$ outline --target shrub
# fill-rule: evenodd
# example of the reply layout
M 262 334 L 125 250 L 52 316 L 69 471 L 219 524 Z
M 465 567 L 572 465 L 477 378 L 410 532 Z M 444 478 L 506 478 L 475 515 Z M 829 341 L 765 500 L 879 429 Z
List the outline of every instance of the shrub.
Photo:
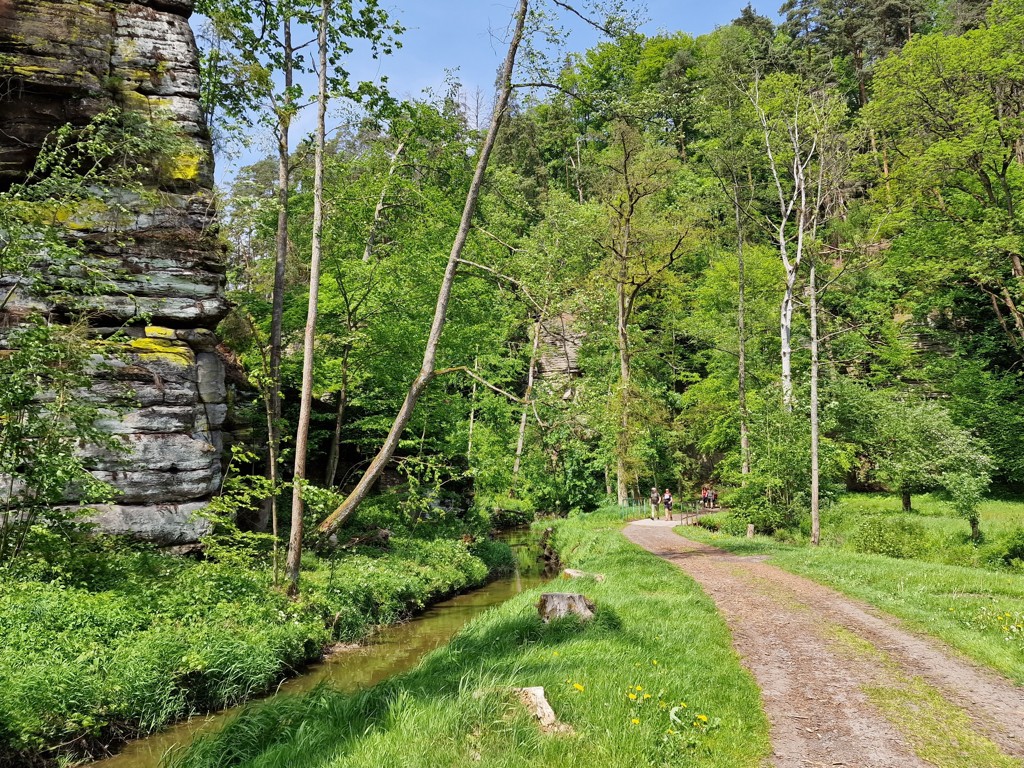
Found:
M 920 523 L 901 517 L 893 517 L 874 515 L 866 518 L 857 525 L 851 537 L 851 543 L 854 549 L 859 552 L 884 555 L 895 558 L 911 558 L 920 553 L 925 535 L 924 527 Z
M 985 562 L 991 566 L 1001 567 L 1024 568 L 1024 528 L 1018 528 L 1009 533 L 1002 535 L 987 547 L 984 558 Z
M 470 551 L 486 565 L 492 574 L 509 574 L 515 571 L 517 563 L 515 555 L 509 545 L 502 541 L 486 538 L 471 544 Z

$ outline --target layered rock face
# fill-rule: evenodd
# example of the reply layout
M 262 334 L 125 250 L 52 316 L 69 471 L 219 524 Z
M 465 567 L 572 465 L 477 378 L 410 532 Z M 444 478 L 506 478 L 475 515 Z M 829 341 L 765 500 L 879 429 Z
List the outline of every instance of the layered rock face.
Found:
M 132 404 L 120 412 L 112 410 L 104 425 L 123 440 L 129 450 L 123 457 L 92 450 L 88 457 L 95 474 L 120 490 L 119 503 L 99 509 L 98 522 L 110 531 L 138 534 L 167 544 L 194 541 L 203 528 L 190 517 L 221 486 L 222 429 L 227 411 L 224 364 L 215 351 L 214 327 L 225 314 L 223 252 L 216 239 L 212 191 L 212 156 L 199 105 L 198 51 L 188 22 L 193 0 L 0 0 L 0 186 L 23 180 L 31 170 L 44 139 L 54 128 L 67 123 L 81 125 L 115 105 L 170 123 L 188 142 L 148 184 L 144 194 L 125 191 L 106 205 L 91 204 L 62 211 L 59 218 L 68 235 L 116 268 L 102 296 L 87 297 L 89 321 L 98 337 L 120 331 L 128 336 L 123 355 L 98 368 L 90 395 L 100 402 L 113 402 L 127 393 Z M 33 311 L 53 312 L 45 297 L 30 297 L 15 290 L 4 311 L 8 320 Z M 7 295 L 17 278 L 0 275 L 0 295 Z

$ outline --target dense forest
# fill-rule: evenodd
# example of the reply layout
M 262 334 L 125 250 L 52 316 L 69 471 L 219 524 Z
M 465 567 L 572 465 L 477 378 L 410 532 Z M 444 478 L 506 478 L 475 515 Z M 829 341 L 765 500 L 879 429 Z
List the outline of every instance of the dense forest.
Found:
M 0 767 L 101 755 L 176 718 L 241 701 L 271 686 L 340 640 L 350 640 L 512 568 L 512 552 L 489 533 L 540 518 L 642 514 L 651 489 L 669 489 L 686 512 L 711 488 L 721 502 L 703 524 L 726 535 L 770 534 L 778 541 L 1019 573 L 1024 564 L 1024 519 L 989 530 L 982 506 L 1024 487 L 1024 0 L 788 0 L 773 19 L 748 5 L 731 23 L 704 35 L 637 31 L 649 21 L 624 4 L 518 0 L 492 99 L 449 79 L 446 90 L 400 100 L 384 82 L 356 82 L 348 72 L 351 56 L 388 57 L 405 36 L 401 15 L 373 0 L 198 0 L 192 23 L 200 47 L 197 96 L 203 130 L 183 133 L 180 121 L 124 103 L 50 132 L 29 173 L 0 190 L 0 480 L 1 638 L 11 651 L 0 663 Z M 89 506 L 116 501 L 118 476 L 109 457 L 132 453 L 118 438 L 116 381 L 134 372 L 124 352 L 196 365 L 177 344 L 185 329 L 145 306 L 118 317 L 134 288 L 115 259 L 145 213 L 155 221 L 212 168 L 206 155 L 258 157 L 269 135 L 273 152 L 238 169 L 196 214 L 228 302 L 210 311 L 218 337 L 202 349 L 227 369 L 223 408 L 220 476 L 196 515 L 204 536 L 185 558 L 92 529 Z M 929 533 L 909 516 L 923 503 L 960 519 L 963 529 L 922 550 Z M 843 502 L 865 491 L 893 494 L 903 518 Z M 602 41 L 580 52 L 562 30 L 568 20 L 601 31 Z M 0 50 L 0 74 L 6 84 L 30 73 Z M 315 133 L 296 137 L 298 120 L 316 113 Z M 81 234 L 103 216 L 109 238 Z
M 466 239 L 448 266 L 455 275 L 430 381 L 391 446 L 386 472 L 424 498 L 489 511 L 583 512 L 613 496 L 621 506 L 668 485 L 686 500 L 708 481 L 721 486 L 731 508 L 763 530 L 797 525 L 843 488 L 886 488 L 905 495 L 943 488 L 968 520 L 990 484 L 1020 483 L 1021 244 L 1016 199 L 1021 190 L 1021 9 L 1014 5 L 837 4 L 788 3 L 779 26 L 747 7 L 734 23 L 705 36 L 635 33 L 627 16 L 600 22 L 615 37 L 587 51 L 557 57 L 524 47 Z M 449 93 L 402 103 L 374 90 L 374 108 L 337 127 L 315 160 L 316 141 L 243 169 L 221 196 L 234 309 L 221 331 L 253 381 L 264 381 L 268 404 L 252 409 L 252 430 L 264 435 L 269 412 L 280 480 L 292 479 L 304 360 L 311 363 L 308 479 L 344 499 L 376 455 L 418 372 L 485 129 L 467 94 L 454 82 Z M 242 56 L 240 30 L 213 25 L 219 44 L 209 59 L 221 75 L 265 60 Z M 280 136 L 300 96 L 266 92 Z M 301 344 L 315 269 L 320 307 L 311 348 Z M 535 9 L 527 21 L 535 37 L 549 21 Z M 369 37 L 377 43 L 390 29 L 379 19 Z

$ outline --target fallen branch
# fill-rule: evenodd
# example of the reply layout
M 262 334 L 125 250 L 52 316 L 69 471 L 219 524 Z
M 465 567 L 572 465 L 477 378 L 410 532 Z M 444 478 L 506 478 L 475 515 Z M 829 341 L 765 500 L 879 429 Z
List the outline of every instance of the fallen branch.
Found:
M 533 401 L 524 399 L 510 393 L 485 379 L 471 369 L 466 366 L 457 366 L 434 371 L 433 376 L 437 377 L 457 372 L 463 372 L 490 389 L 495 392 L 502 395 L 512 401 L 525 405 L 530 405 Z

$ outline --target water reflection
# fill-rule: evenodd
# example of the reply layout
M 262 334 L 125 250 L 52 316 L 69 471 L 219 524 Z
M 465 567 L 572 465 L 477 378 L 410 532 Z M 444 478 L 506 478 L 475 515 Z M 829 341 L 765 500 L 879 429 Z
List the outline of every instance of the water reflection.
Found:
M 304 674 L 281 683 L 277 694 L 304 693 L 324 681 L 338 690 L 350 691 L 368 687 L 415 666 L 424 655 L 444 644 L 468 622 L 488 608 L 501 604 L 512 597 L 545 581 L 535 541 L 525 532 L 516 532 L 503 537 L 513 548 L 518 566 L 515 575 L 499 579 L 481 588 L 438 604 L 411 621 L 382 629 L 364 645 L 338 653 L 311 667 Z M 218 730 L 242 708 L 238 707 L 205 716 L 195 717 L 148 737 L 128 743 L 117 756 L 93 763 L 87 768 L 158 768 L 162 757 L 173 747 L 189 743 L 200 735 Z

